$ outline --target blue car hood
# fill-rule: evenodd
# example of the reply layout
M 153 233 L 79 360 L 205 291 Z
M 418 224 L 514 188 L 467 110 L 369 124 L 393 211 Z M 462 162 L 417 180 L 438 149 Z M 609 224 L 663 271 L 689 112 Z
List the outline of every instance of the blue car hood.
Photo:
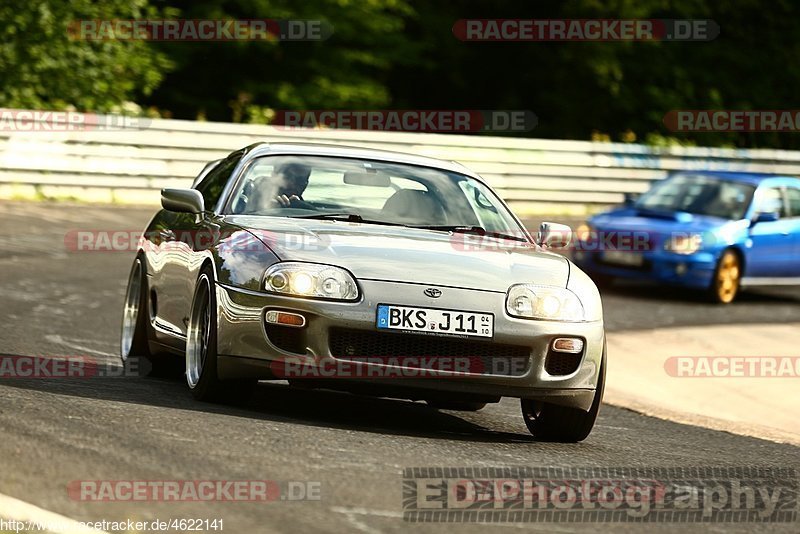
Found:
M 634 208 L 627 208 L 621 210 L 600 214 L 590 219 L 590 223 L 598 233 L 644 233 L 648 234 L 651 246 L 661 246 L 667 238 L 674 234 L 688 234 L 714 232 L 732 221 L 715 217 L 691 214 L 683 212 L 653 212 L 641 211 Z

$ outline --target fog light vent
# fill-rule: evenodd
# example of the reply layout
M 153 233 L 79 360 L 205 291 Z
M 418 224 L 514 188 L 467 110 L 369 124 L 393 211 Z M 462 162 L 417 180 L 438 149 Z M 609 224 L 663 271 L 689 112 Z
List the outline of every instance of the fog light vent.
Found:
M 564 376 L 569 375 L 577 371 L 583 358 L 584 347 L 585 345 L 584 340 L 579 338 L 557 338 L 553 340 L 545 361 L 545 369 L 548 374 L 552 376 Z
M 582 339 L 574 338 L 558 338 L 553 341 L 553 351 L 556 352 L 572 354 L 578 354 L 582 352 L 584 347 L 584 343 Z
M 303 327 L 306 323 L 306 318 L 302 315 L 293 313 L 278 311 L 268 311 L 265 315 L 265 321 L 269 324 L 276 324 L 295 327 Z

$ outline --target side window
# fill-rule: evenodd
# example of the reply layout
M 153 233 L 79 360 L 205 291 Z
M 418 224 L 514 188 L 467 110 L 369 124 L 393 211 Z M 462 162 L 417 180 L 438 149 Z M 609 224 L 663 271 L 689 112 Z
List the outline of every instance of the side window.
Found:
M 206 164 L 202 170 L 194 180 L 192 184 L 192 188 L 196 188 L 198 185 L 204 181 L 206 177 L 214 168 L 220 164 L 224 160 L 215 160 Z
M 789 212 L 791 217 L 800 217 L 800 189 L 791 187 L 786 190 L 789 207 Z
M 196 187 L 201 193 L 203 197 L 206 210 L 212 210 L 217 203 L 222 192 L 229 179 L 232 172 L 242 157 L 242 153 L 238 152 L 224 160 L 211 171 Z
M 761 194 L 757 208 L 757 213 L 777 213 L 782 218 L 787 216 L 781 188 L 766 188 Z

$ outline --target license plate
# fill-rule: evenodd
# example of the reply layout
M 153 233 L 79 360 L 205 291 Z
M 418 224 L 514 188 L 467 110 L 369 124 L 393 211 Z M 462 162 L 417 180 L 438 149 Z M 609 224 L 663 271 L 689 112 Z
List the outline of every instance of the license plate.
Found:
M 625 251 L 613 251 L 609 250 L 602 253 L 603 262 L 607 263 L 633 267 L 641 267 L 644 262 L 644 256 L 640 253 Z
M 377 328 L 382 329 L 398 330 L 436 334 L 442 334 L 491 338 L 493 334 L 494 318 L 492 314 L 486 313 L 389 305 L 379 305 L 377 315 Z

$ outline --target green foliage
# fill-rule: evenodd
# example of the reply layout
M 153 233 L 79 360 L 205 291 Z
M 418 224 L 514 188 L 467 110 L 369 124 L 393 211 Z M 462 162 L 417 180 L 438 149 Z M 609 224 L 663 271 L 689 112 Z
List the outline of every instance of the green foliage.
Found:
M 148 102 L 170 110 L 176 117 L 195 118 L 199 114 L 211 120 L 263 121 L 262 114 L 246 111 L 253 106 L 275 109 L 350 109 L 383 107 L 391 104 L 391 91 L 387 81 L 392 67 L 407 60 L 413 61 L 415 45 L 404 32 L 406 19 L 415 15 L 404 0 L 257 0 L 247 1 L 201 0 L 172 0 L 171 5 L 180 10 L 182 19 L 281 19 L 320 20 L 333 28 L 333 35 L 325 41 L 303 42 L 256 41 L 224 42 L 154 43 L 157 47 L 176 61 L 177 68 Z
M 581 0 L 522 2 L 515 0 L 494 0 L 490 3 L 460 0 L 446 4 L 412 0 L 411 5 L 420 15 L 410 26 L 411 38 L 423 44 L 424 50 L 412 65 L 393 68 L 391 92 L 395 107 L 493 109 L 531 109 L 539 118 L 537 129 L 524 135 L 549 138 L 590 139 L 595 131 L 607 134 L 610 140 L 625 140 L 630 130 L 638 140 L 716 146 L 800 148 L 800 133 L 672 133 L 663 124 L 664 115 L 671 110 L 694 109 L 770 110 L 799 108 L 796 94 L 800 81 L 800 68 L 796 60 L 800 51 L 800 3 L 785 0 L 766 3 L 754 0 Z M 711 42 L 462 42 L 453 38 L 447 25 L 460 18 L 588 18 L 713 19 L 722 33 Z
M 17 108 L 70 109 L 105 112 L 122 106 L 128 101 L 150 93 L 161 81 L 170 63 L 164 55 L 155 51 L 149 44 L 141 41 L 97 41 L 77 40 L 68 34 L 69 24 L 84 19 L 109 19 L 152 18 L 160 14 L 144 0 L 105 0 L 101 3 L 90 0 L 28 0 L 22 1 L 4 0 L 0 5 L 0 77 L 3 83 L 0 92 L 0 106 Z
M 673 133 L 662 123 L 666 112 L 684 109 L 797 109 L 796 87 L 800 86 L 800 4 L 789 0 L 730 0 L 722 3 L 705 0 L 453 0 L 444 3 L 425 0 L 104 0 L 34 0 L 23 2 L 0 0 L 0 80 L 0 106 L 108 111 L 133 100 L 148 112 L 178 118 L 269 123 L 277 110 L 352 109 L 521 109 L 536 112 L 539 126 L 526 136 L 689 145 L 800 148 L 800 133 Z M 714 19 L 722 32 L 713 42 L 461 42 L 453 36 L 452 25 L 460 18 L 591 18 Z M 67 23 L 74 19 L 151 18 L 156 17 L 196 19 L 320 19 L 334 28 L 330 39 L 318 42 L 243 41 L 215 42 L 72 41 L 67 36 Z

